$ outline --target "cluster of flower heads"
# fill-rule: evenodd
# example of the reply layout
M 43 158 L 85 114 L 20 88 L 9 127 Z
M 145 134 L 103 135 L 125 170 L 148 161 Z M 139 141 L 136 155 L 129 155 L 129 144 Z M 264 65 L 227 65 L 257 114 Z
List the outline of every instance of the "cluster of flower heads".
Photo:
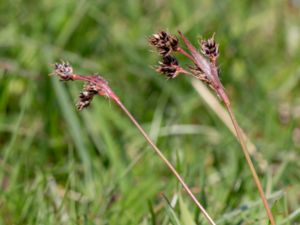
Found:
M 199 53 L 191 44 L 181 32 L 178 32 L 191 53 L 188 53 L 179 46 L 179 42 L 177 36 L 171 35 L 164 31 L 160 32 L 155 34 L 150 37 L 149 40 L 150 45 L 154 46 L 161 57 L 161 62 L 160 60 L 159 65 L 156 69 L 157 72 L 165 75 L 168 79 L 177 77 L 180 73 L 186 74 L 190 74 L 200 80 L 204 82 L 214 89 L 218 89 L 220 85 L 218 74 L 217 62 L 217 58 L 219 54 L 218 49 L 218 45 L 214 39 L 214 34 L 209 40 L 201 40 L 200 44 L 201 50 Z M 178 60 L 173 56 L 175 52 L 182 54 L 187 57 L 193 62 L 193 66 L 189 66 L 187 71 L 179 65 Z
M 73 69 L 69 63 L 67 62 L 62 61 L 61 63 L 55 63 L 54 66 L 54 70 L 53 74 L 58 75 L 61 81 L 73 80 L 72 79 Z
M 83 89 L 80 93 L 79 95 L 79 99 L 76 105 L 78 110 L 82 111 L 81 110 L 89 106 L 95 95 L 98 95 L 103 96 L 117 100 L 117 98 L 113 91 L 112 91 L 108 85 L 108 83 L 105 79 L 100 76 L 96 75 L 90 76 L 84 76 L 73 73 L 73 69 L 71 65 L 67 62 L 62 62 L 60 63 L 55 63 L 54 66 L 54 72 L 51 74 L 57 75 L 60 79 L 62 81 L 72 81 L 77 80 L 84 81 L 85 83 Z
M 206 40 L 201 40 L 201 52 L 206 56 L 213 62 L 216 61 L 217 58 L 219 54 L 218 49 L 219 46 L 216 43 L 214 39 L 214 34 L 210 39 Z
M 93 99 L 94 96 L 98 93 L 96 85 L 91 82 L 89 82 L 85 84 L 82 91 L 81 91 L 79 95 L 79 99 L 76 105 L 78 110 L 80 111 L 85 108 L 88 107 Z
M 160 55 L 161 55 L 164 57 L 169 56 L 172 52 L 177 50 L 178 44 L 178 38 L 175 36 L 171 35 L 164 31 L 162 31 L 158 33 L 149 38 L 149 43 L 154 46 L 155 46 Z
M 178 38 L 175 36 L 171 35 L 164 31 L 162 31 L 158 33 L 149 38 L 149 43 L 156 48 L 157 52 L 161 55 L 162 59 L 159 63 L 159 65 L 156 70 L 157 72 L 166 75 L 167 79 L 174 78 L 182 72 L 177 60 L 175 57 L 171 56 L 172 53 L 177 51 L 178 47 Z
M 159 73 L 166 75 L 168 79 L 173 78 L 175 78 L 181 71 L 181 69 L 176 58 L 172 56 L 169 55 L 167 56 L 162 57 L 162 59 L 159 63 L 159 65 L 156 70 Z

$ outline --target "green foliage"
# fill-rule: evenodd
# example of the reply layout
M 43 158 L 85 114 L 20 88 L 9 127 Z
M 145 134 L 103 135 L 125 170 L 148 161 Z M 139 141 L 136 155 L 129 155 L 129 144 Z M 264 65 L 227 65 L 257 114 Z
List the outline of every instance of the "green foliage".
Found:
M 146 144 L 136 129 L 118 108 L 106 99 L 96 98 L 90 108 L 80 113 L 76 112 L 74 103 L 81 86 L 56 82 L 55 78 L 47 75 L 52 71 L 51 64 L 61 59 L 70 61 L 77 72 L 82 74 L 99 73 L 109 81 L 111 86 L 130 110 L 157 142 L 159 146 L 178 169 L 212 217 L 220 224 L 265 224 L 266 215 L 238 144 L 232 135 L 211 109 L 206 106 L 191 85 L 188 78 L 181 77 L 167 81 L 150 67 L 157 62 L 157 54 L 152 54 L 146 41 L 147 37 L 161 29 L 167 29 L 171 34 L 181 30 L 195 45 L 199 37 L 209 37 L 216 31 L 216 41 L 220 43 L 220 60 L 221 78 L 232 99 L 234 110 L 242 127 L 268 163 L 268 168 L 260 173 L 262 182 L 272 202 L 274 215 L 279 224 L 295 224 L 300 221 L 299 200 L 300 139 L 299 110 L 300 7 L 297 1 L 201 1 L 195 0 L 181 1 L 95 0 L 65 1 L 35 0 L 21 1 L 0 1 L 0 184 L 0 224 L 191 224 L 191 219 L 196 224 L 208 224 L 164 165 Z M 175 125 L 189 125 L 178 135 L 169 129 Z M 179 200 L 169 204 L 161 193 L 171 202 L 175 195 Z

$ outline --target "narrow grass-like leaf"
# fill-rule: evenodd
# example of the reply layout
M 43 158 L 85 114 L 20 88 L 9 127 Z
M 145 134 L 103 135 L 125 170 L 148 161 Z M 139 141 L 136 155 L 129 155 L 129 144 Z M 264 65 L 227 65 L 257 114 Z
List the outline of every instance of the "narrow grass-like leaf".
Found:
M 165 206 L 166 212 L 172 225 L 182 225 L 179 218 L 178 217 L 176 213 L 172 207 L 169 202 L 166 198 L 167 197 L 164 197 L 167 203 L 166 208 Z
M 180 215 L 180 219 L 183 225 L 196 225 L 196 224 L 193 219 L 193 215 L 189 210 L 187 206 L 183 200 L 181 196 L 179 196 Z

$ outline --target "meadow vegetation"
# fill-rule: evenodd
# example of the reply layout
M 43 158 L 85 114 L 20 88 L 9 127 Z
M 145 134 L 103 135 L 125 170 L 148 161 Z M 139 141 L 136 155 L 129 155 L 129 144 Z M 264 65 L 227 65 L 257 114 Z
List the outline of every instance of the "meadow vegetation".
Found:
M 158 56 L 152 53 L 147 40 L 154 33 L 163 29 L 175 34 L 180 29 L 196 47 L 200 38 L 210 38 L 215 31 L 215 39 L 219 43 L 221 79 L 230 97 L 236 117 L 252 145 L 252 158 L 271 206 L 277 224 L 298 224 L 300 220 L 300 149 L 300 100 L 299 96 L 300 60 L 300 5 L 298 1 L 237 1 L 160 0 L 148 1 L 130 0 L 126 1 L 90 0 L 71 1 L 29 0 L 25 1 L 0 1 L 0 224 L 163 224 L 207 224 L 205 219 L 166 167 L 150 149 L 142 137 L 121 110 L 109 100 L 102 98 L 95 98 L 91 107 L 80 112 L 76 111 L 75 102 L 82 84 L 75 82 L 71 85 L 49 75 L 53 69 L 53 64 L 61 59 L 69 61 L 79 74 L 101 74 L 183 177 L 198 199 L 218 224 L 266 224 L 267 218 L 262 204 L 237 140 L 221 117 L 222 109 L 207 103 L 200 85 L 190 77 L 166 80 L 152 69 L 157 64 Z M 179 57 L 183 65 L 189 61 Z

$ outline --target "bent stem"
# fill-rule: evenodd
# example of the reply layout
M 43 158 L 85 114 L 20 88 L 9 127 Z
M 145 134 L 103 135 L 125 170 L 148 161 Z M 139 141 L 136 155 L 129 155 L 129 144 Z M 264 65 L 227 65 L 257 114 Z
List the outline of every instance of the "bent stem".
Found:
M 85 83 L 84 87 L 79 96 L 79 100 L 76 105 L 79 111 L 89 106 L 93 98 L 96 94 L 112 99 L 125 113 L 130 119 L 158 155 L 168 167 L 182 185 L 195 204 L 196 204 L 211 225 L 215 225 L 215 223 L 209 215 L 204 208 L 199 202 L 182 178 L 176 170 L 159 149 L 153 142 L 147 134 L 132 115 L 122 103 L 117 95 L 113 91 L 110 87 L 105 79 L 100 76 L 91 75 L 85 76 L 73 73 L 73 69 L 71 65 L 62 61 L 62 63 L 54 63 L 54 72 L 51 74 L 57 75 L 61 81 L 76 81 L 74 80 L 84 81 Z
M 192 192 L 181 176 L 178 173 L 171 163 L 168 160 L 159 149 L 153 142 L 144 130 L 136 120 L 133 116 L 122 103 L 119 99 L 114 99 L 116 103 L 124 112 L 129 118 L 132 122 L 137 128 L 158 155 L 168 167 L 181 184 L 186 191 L 187 193 L 204 215 L 205 217 L 211 225 L 216 225 L 216 224 L 210 216 L 205 209 L 197 199 Z
M 274 219 L 271 211 L 266 198 L 261 184 L 252 161 L 242 134 L 237 121 L 233 112 L 231 106 L 229 102 L 228 102 L 226 103 L 225 104 L 226 108 L 229 114 L 234 127 L 236 131 L 237 136 L 241 146 L 248 165 L 249 167 L 255 183 L 259 192 L 260 196 L 262 200 L 269 219 L 271 224 L 271 225 L 275 225 L 275 221 Z

